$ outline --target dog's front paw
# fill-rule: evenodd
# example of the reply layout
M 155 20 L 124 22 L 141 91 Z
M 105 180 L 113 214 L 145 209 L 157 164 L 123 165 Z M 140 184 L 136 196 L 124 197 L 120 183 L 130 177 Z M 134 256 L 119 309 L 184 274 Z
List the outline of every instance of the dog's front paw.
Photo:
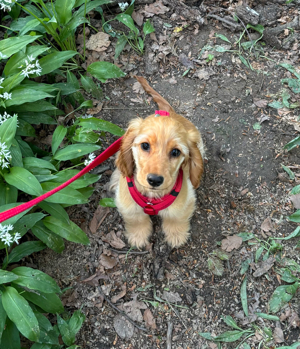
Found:
M 165 238 L 166 242 L 173 248 L 177 248 L 185 244 L 187 241 L 189 237 L 189 233 L 187 232 L 179 232 L 181 233 L 176 232 L 178 233 L 173 233 L 169 234 L 165 233 L 166 237 Z
M 129 232 L 126 232 L 125 235 L 127 237 L 129 244 L 133 247 L 140 249 L 146 246 L 149 242 L 148 237 L 150 234 L 146 235 L 137 234 L 133 234 Z
M 165 235 L 165 239 L 168 244 L 173 248 L 176 248 L 181 246 L 186 243 L 189 237 L 189 230 L 190 226 L 189 221 L 184 222 L 175 220 L 167 219 L 166 218 L 163 222 L 163 231 Z

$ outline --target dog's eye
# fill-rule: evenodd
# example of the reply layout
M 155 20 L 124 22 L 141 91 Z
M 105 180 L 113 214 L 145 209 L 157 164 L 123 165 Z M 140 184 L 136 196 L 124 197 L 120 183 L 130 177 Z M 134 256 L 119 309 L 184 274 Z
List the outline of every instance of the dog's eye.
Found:
M 173 149 L 170 154 L 172 157 L 178 157 L 181 153 L 182 152 L 178 149 Z
M 149 151 L 150 149 L 150 144 L 146 142 L 142 142 L 144 143 L 141 143 L 141 148 L 145 151 Z

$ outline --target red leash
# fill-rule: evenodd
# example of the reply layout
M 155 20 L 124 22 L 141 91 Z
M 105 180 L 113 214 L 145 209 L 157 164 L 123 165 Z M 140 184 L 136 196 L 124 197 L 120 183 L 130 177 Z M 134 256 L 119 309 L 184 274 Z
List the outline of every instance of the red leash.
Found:
M 111 145 L 102 153 L 94 160 L 77 174 L 66 182 L 62 184 L 48 192 L 36 198 L 4 212 L 0 213 L 0 223 L 30 208 L 51 196 L 67 186 L 99 165 L 113 155 L 119 150 L 121 143 L 122 137 L 117 140 Z

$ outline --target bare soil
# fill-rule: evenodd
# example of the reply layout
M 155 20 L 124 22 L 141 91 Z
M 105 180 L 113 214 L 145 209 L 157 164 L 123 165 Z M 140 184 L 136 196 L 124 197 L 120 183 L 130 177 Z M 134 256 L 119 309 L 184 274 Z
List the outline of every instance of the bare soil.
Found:
M 183 77 L 186 68 L 178 61 L 180 53 L 196 60 L 204 45 L 226 45 L 224 41 L 214 38 L 213 32 L 225 35 L 233 43 L 241 33 L 224 28 L 219 21 L 204 16 L 217 5 L 228 9 L 233 1 L 206 1 L 202 25 L 178 15 L 171 21 L 171 15 L 177 11 L 172 4 L 168 13 L 156 15 L 152 21 L 156 30 L 156 38 L 167 37 L 163 44 L 167 53 L 157 58 L 163 50 L 156 48 L 157 43 L 149 38 L 146 43 L 146 54 L 141 58 L 130 50 L 122 54 L 118 62 L 127 74 L 126 78 L 107 82 L 104 86 L 105 102 L 97 117 L 116 123 L 125 129 L 129 121 L 136 116 L 145 117 L 153 112 L 156 107 L 145 94 L 137 94 L 133 89 L 133 74 L 145 76 L 154 88 L 172 104 L 176 110 L 194 123 L 203 134 L 207 150 L 204 179 L 198 192 L 197 208 L 192 220 L 191 238 L 183 248 L 173 250 L 165 261 L 165 273 L 159 281 L 155 276 L 155 262 L 166 250 L 158 218 L 154 219 L 154 232 L 148 252 L 143 254 L 130 253 L 124 254 L 107 242 L 107 234 L 113 232 L 126 243 L 123 233 L 125 225 L 116 209 L 111 208 L 94 234 L 89 228 L 100 198 L 107 197 L 106 185 L 114 168 L 113 158 L 105 164 L 110 169 L 103 173 L 89 204 L 69 208 L 71 219 L 85 230 L 90 239 L 90 247 L 67 242 L 65 251 L 60 255 L 50 250 L 41 251 L 34 260 L 38 268 L 55 278 L 62 289 L 69 288 L 64 295 L 64 302 L 69 312 L 82 307 L 87 319 L 77 338 L 82 348 L 168 348 L 207 348 L 217 348 L 216 344 L 201 337 L 197 332 L 209 332 L 215 336 L 230 329 L 221 319 L 221 315 L 231 315 L 243 329 L 250 325 L 242 317 L 240 290 L 244 276 L 240 275 L 241 263 L 249 257 L 252 263 L 247 273 L 248 281 L 247 293 L 249 306 L 255 306 L 255 311 L 268 313 L 268 301 L 280 281 L 274 267 L 262 276 L 255 278 L 253 272 L 257 266 L 253 259 L 258 246 L 245 243 L 231 252 L 229 260 L 222 262 L 225 268 L 223 276 L 215 276 L 208 268 L 207 259 L 225 237 L 251 231 L 259 239 L 266 240 L 270 235 L 280 237 L 292 232 L 296 226 L 285 218 L 294 211 L 288 193 L 294 185 L 284 173 L 280 164 L 298 165 L 300 155 L 299 150 L 283 151 L 283 146 L 297 135 L 294 122 L 290 116 L 300 114 L 299 109 L 284 115 L 267 106 L 259 108 L 254 101 L 277 99 L 271 94 L 278 94 L 282 88 L 281 79 L 290 75 L 276 63 L 287 61 L 299 68 L 299 49 L 293 53 L 292 48 L 279 50 L 267 45 L 262 47 L 265 58 L 251 55 L 252 70 L 246 67 L 235 54 L 212 52 L 215 56 L 212 61 L 201 60 Z M 289 345 L 299 339 L 299 327 L 293 327 L 286 321 L 278 322 L 259 319 L 256 323 L 259 327 L 282 328 L 285 340 L 281 345 Z M 270 15 L 271 5 L 276 20 L 269 27 L 280 24 L 277 19 L 297 11 L 297 6 L 289 7 L 282 3 L 263 1 L 260 5 L 251 3 L 253 8 Z M 109 301 L 124 291 L 115 304 L 148 331 L 141 330 L 128 323 L 99 293 L 98 284 Z M 294 241 L 284 243 L 285 254 L 299 263 L 299 252 Z M 246 342 L 253 348 L 258 348 L 262 335 L 258 332 Z M 285 307 L 299 313 L 299 294 Z M 270 216 L 273 226 L 269 232 L 263 232 L 260 225 Z M 179 22 L 188 24 L 176 37 L 172 34 Z M 237 348 L 237 343 L 221 343 L 222 348 Z M 280 345 L 273 340 L 261 347 L 274 348 Z M 200 69 L 210 74 L 207 79 L 198 78 Z M 103 147 L 113 142 L 115 138 L 108 134 Z M 167 299 L 176 306 L 155 299 L 155 295 Z M 96 273 L 94 281 L 82 282 Z M 171 340 L 166 338 L 172 324 Z M 130 250 L 128 245 L 121 250 Z M 255 130 L 257 123 L 262 127 Z M 263 116 L 266 120 L 260 124 Z

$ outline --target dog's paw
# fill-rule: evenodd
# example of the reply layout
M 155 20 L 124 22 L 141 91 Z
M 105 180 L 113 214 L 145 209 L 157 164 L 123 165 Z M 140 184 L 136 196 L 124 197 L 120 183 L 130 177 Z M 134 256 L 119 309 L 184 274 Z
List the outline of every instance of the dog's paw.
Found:
M 177 248 L 185 244 L 187 241 L 189 237 L 189 233 L 187 232 L 178 232 L 174 233 L 165 233 L 165 241 L 173 248 Z
M 130 233 L 126 232 L 125 235 L 127 237 L 129 244 L 133 247 L 135 247 L 139 249 L 143 248 L 148 244 L 149 244 L 148 236 L 138 235 L 134 235 Z

